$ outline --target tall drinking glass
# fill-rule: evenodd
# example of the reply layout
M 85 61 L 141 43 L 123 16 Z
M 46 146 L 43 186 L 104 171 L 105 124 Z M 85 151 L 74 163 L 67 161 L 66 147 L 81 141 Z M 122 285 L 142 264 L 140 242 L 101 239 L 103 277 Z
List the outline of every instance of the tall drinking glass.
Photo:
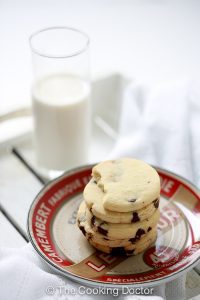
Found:
M 37 160 L 40 167 L 50 171 L 63 171 L 79 165 L 85 164 L 88 160 L 89 147 L 90 141 L 91 117 L 90 92 L 89 69 L 89 39 L 87 35 L 79 30 L 73 28 L 63 27 L 54 27 L 41 30 L 33 34 L 30 38 L 30 45 L 32 53 L 33 67 L 33 73 L 32 98 L 34 122 L 34 137 Z

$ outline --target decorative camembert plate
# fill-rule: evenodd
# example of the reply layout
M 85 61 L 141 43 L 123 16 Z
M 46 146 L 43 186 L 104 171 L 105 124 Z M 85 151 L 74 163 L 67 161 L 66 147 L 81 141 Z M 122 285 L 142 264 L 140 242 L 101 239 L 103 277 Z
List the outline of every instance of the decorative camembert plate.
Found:
M 28 221 L 28 231 L 30 240 L 39 255 L 52 267 L 56 270 L 74 280 L 88 285 L 99 286 L 120 287 L 124 285 L 139 286 L 156 285 L 173 279 L 177 277 L 187 270 L 195 266 L 200 257 L 200 199 L 198 189 L 184 179 L 168 171 L 156 168 L 161 178 L 161 198 L 160 205 L 161 215 L 158 227 L 158 237 L 156 243 L 149 248 L 143 253 L 136 256 L 127 257 L 123 256 L 113 256 L 99 252 L 92 248 L 76 225 L 76 215 L 78 207 L 83 198 L 82 193 L 85 186 L 89 180 L 92 166 L 91 165 L 78 168 L 64 174 L 44 187 L 34 200 L 29 212 Z

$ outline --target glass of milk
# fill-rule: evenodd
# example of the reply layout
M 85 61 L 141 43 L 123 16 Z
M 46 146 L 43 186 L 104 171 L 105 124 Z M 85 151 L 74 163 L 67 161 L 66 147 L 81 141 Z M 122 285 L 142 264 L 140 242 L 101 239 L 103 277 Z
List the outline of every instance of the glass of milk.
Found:
M 38 31 L 30 36 L 30 43 L 32 54 L 34 78 L 32 88 L 32 97 L 34 124 L 34 135 L 35 147 L 38 165 L 44 170 L 51 174 L 56 171 L 62 172 L 71 168 L 82 165 L 88 162 L 89 147 L 90 143 L 91 123 L 90 86 L 89 75 L 89 39 L 87 35 L 79 30 L 73 28 L 63 27 L 53 27 Z

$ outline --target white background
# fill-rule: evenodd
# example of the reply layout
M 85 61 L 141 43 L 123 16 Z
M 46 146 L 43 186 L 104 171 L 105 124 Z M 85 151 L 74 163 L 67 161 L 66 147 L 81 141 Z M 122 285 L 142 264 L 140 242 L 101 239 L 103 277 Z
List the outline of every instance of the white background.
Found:
M 101 0 L 0 0 L 0 114 L 7 110 L 23 104 L 27 105 L 30 101 L 31 67 L 31 59 L 28 38 L 32 32 L 44 27 L 62 25 L 77 27 L 88 33 L 91 39 L 91 63 L 92 77 L 108 71 L 119 71 L 150 85 L 154 86 L 162 82 L 200 78 L 200 1 L 194 0 Z

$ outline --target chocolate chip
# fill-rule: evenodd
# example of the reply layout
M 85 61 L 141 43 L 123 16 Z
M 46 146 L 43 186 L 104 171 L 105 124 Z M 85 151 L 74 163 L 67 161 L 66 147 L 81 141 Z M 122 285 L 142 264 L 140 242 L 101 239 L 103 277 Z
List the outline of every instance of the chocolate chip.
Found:
M 129 240 L 133 245 L 137 240 L 137 238 L 130 238 Z
M 117 255 L 122 256 L 126 255 L 126 252 L 123 247 L 114 247 L 116 248 L 112 248 L 111 253 L 113 255 Z
M 85 237 L 86 233 L 85 228 L 82 226 L 79 227 Z
M 134 253 L 134 249 L 132 250 L 125 250 L 124 247 L 114 247 L 116 248 L 112 248 L 111 253 L 111 255 L 124 256 L 129 255 L 133 255 Z
M 92 234 L 90 233 L 89 232 L 87 237 L 89 241 L 90 240 L 92 239 Z
M 95 180 L 92 182 L 95 184 L 97 184 L 97 181 Z
M 136 237 L 139 241 L 141 237 L 144 233 L 145 235 L 145 233 L 144 229 L 139 228 L 136 233 L 135 237 Z
M 145 232 L 143 229 L 138 229 L 134 238 L 130 238 L 129 241 L 134 244 L 135 243 L 139 240 L 140 240 L 141 236 L 146 233 Z
M 96 217 L 92 216 L 91 221 L 91 225 L 94 226 L 95 222 L 95 218 Z
M 133 212 L 133 214 L 131 222 L 134 223 L 138 221 L 140 221 L 140 217 L 139 219 L 138 214 L 137 212 Z
M 133 203 L 138 199 L 135 198 L 130 198 L 132 199 L 128 199 L 127 201 Z
M 133 255 L 134 253 L 134 249 L 132 250 L 126 250 L 126 254 L 129 255 Z
M 91 213 L 92 211 L 92 207 L 88 210 L 90 210 Z
M 159 199 L 158 198 L 154 200 L 153 203 L 155 208 L 157 209 L 159 206 Z
M 100 226 L 102 226 L 108 223 L 103 221 L 100 223 Z
M 151 231 L 153 229 L 150 227 L 148 227 L 147 232 Z
M 98 226 L 97 231 L 103 235 L 107 236 L 108 232 L 109 231 Z

